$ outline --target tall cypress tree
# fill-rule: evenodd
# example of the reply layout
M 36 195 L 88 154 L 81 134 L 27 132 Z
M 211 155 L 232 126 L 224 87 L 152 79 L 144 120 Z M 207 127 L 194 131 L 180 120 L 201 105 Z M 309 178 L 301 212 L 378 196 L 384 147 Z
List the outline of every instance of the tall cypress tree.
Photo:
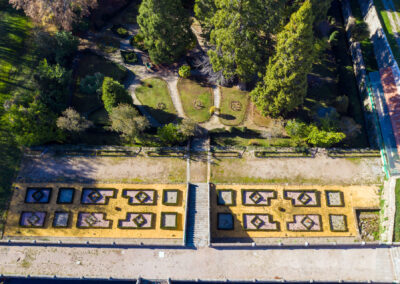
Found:
M 231 78 L 236 76 L 242 81 L 251 81 L 261 71 L 263 71 L 263 63 L 268 57 L 268 49 L 271 49 L 271 42 L 270 38 L 271 34 L 275 33 L 280 26 L 280 14 L 284 7 L 285 0 L 215 0 L 216 11 L 211 20 L 211 24 L 213 28 L 211 32 L 211 42 L 216 48 L 209 51 L 210 60 L 213 66 L 214 71 L 222 71 L 226 78 Z
M 256 105 L 261 111 L 265 115 L 275 116 L 284 115 L 303 104 L 304 99 L 307 93 L 307 74 L 311 72 L 313 62 L 315 55 L 313 48 L 314 39 L 313 34 L 313 15 L 312 6 L 310 0 L 306 0 L 302 5 L 299 10 L 292 15 L 290 21 L 277 36 L 277 42 L 276 53 L 273 58 L 269 62 L 263 83 L 260 83 L 251 93 L 252 98 Z
M 137 20 L 138 23 L 144 36 L 144 42 L 146 47 L 149 51 L 150 58 L 155 64 L 166 63 L 172 63 L 181 57 L 186 50 L 192 39 L 192 33 L 190 28 L 191 22 L 187 11 L 183 8 L 181 0 L 143 0 L 139 9 L 139 14 Z

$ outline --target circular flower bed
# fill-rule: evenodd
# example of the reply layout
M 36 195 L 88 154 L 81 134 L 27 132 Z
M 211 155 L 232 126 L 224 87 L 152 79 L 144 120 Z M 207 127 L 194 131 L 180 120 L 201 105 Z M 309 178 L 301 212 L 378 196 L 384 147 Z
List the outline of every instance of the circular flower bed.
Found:
M 164 103 L 158 103 L 157 108 L 160 110 L 165 110 L 166 108 L 166 104 Z
M 242 103 L 238 101 L 232 101 L 231 104 L 231 109 L 234 111 L 241 111 L 242 109 Z
M 197 100 L 196 100 L 192 103 L 194 104 L 194 108 L 198 110 L 200 110 L 204 108 L 204 105 L 201 101 Z

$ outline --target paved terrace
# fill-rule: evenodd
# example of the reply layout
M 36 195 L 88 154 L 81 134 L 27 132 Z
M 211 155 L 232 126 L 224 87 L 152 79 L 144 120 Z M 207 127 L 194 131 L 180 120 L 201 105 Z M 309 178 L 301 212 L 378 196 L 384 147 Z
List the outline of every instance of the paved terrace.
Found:
M 398 248 L 360 248 L 345 249 L 341 247 L 337 249 L 249 249 L 223 249 L 203 248 L 198 250 L 176 249 L 149 249 L 95 248 L 75 247 L 9 246 L 0 246 L 0 274 L 41 275 L 64 277 L 131 278 L 160 279 L 189 280 L 200 279 L 204 281 L 213 279 L 218 280 L 276 280 L 283 279 L 288 281 L 293 280 L 302 281 L 316 280 L 323 281 L 362 281 L 391 282 L 397 279 L 394 263 L 399 264 L 399 259 L 393 259 L 392 255 L 398 254 Z

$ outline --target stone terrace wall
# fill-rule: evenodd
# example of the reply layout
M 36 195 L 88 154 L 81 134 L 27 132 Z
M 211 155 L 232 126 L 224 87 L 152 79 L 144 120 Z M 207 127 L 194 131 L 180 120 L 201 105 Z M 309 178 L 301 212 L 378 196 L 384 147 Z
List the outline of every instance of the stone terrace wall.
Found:
M 349 43 L 349 49 L 352 57 L 353 63 L 353 67 L 357 82 L 359 92 L 362 103 L 366 127 L 368 135 L 369 142 L 372 147 L 378 147 L 378 130 L 374 120 L 374 114 L 372 111 L 372 104 L 368 96 L 366 84 L 367 80 L 367 75 L 366 68 L 361 49 L 360 43 L 354 40 L 351 33 L 350 27 L 352 22 L 355 20 L 352 14 L 351 8 L 349 0 L 342 0 L 342 12 L 343 16 L 348 39 Z

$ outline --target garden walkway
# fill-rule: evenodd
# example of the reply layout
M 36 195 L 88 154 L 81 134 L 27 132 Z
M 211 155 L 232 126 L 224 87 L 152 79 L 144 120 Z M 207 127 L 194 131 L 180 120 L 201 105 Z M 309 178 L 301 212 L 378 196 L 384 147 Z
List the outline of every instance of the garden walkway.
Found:
M 89 247 L 4 245 L 0 247 L 0 274 L 29 275 L 43 275 L 63 277 L 70 277 L 125 278 L 134 279 L 140 277 L 147 279 L 202 280 L 215 280 L 260 281 L 324 281 L 356 281 L 363 282 L 372 281 L 389 283 L 399 280 L 399 275 L 400 259 L 399 248 L 362 248 L 358 247 L 312 248 L 238 249 L 225 249 L 201 248 L 196 250 L 190 249 L 172 249 L 160 248 L 156 249 L 115 247 L 103 248 Z

